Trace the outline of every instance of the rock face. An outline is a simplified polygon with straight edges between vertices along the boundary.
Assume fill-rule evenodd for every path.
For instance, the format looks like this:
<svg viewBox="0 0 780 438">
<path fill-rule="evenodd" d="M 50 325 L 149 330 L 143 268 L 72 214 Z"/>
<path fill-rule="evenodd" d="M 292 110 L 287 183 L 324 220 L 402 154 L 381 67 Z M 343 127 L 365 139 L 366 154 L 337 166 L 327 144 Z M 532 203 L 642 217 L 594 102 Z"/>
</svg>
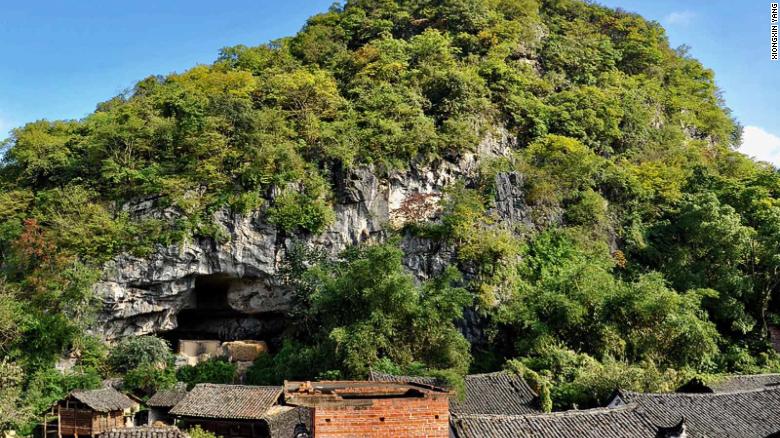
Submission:
<svg viewBox="0 0 780 438">
<path fill-rule="evenodd" d="M 245 337 L 253 330 L 263 332 L 263 315 L 280 314 L 290 306 L 290 294 L 273 281 L 281 262 L 295 240 L 323 248 L 333 254 L 358 242 L 383 240 L 387 227 L 399 227 L 410 221 L 430 219 L 438 215 L 438 203 L 445 188 L 458 180 L 468 180 L 476 175 L 480 161 L 490 157 L 507 156 L 514 145 L 505 132 L 500 131 L 484 139 L 475 152 L 421 166 L 412 165 L 409 170 L 381 177 L 370 167 L 349 170 L 334 178 L 336 219 L 324 233 L 314 236 L 287 236 L 266 221 L 263 209 L 245 216 L 222 211 L 215 213 L 215 223 L 221 225 L 228 236 L 226 241 L 218 242 L 210 238 L 196 238 L 177 245 L 161 247 L 151 256 L 142 258 L 126 255 L 118 256 L 104 267 L 102 280 L 94 287 L 104 306 L 94 330 L 108 339 L 176 330 L 180 311 L 201 307 L 204 291 L 196 291 L 198 280 L 207 276 L 224 278 L 227 285 L 212 293 L 226 295 L 211 323 L 226 325 L 218 328 L 225 339 Z M 421 280 L 441 271 L 453 259 L 453 250 L 440 243 L 409 236 L 402 243 L 406 256 L 405 265 Z M 497 177 L 497 213 L 508 220 L 529 222 L 520 191 L 521 175 L 502 174 Z M 175 213 L 155 210 L 148 200 L 127 207 L 131 214 L 165 216 Z"/>
<path fill-rule="evenodd" d="M 212 239 L 203 238 L 160 249 L 147 259 L 123 255 L 108 263 L 104 269 L 104 279 L 95 286 L 99 296 L 105 305 L 99 319 L 101 327 L 97 330 L 109 339 L 131 335 L 144 334 L 174 329 L 177 324 L 176 315 L 183 309 L 193 306 L 196 279 L 200 276 L 219 274 L 238 279 L 253 279 L 256 296 L 248 300 L 244 299 L 248 286 L 243 282 L 233 290 L 233 299 L 227 300 L 243 307 L 269 302 L 268 311 L 279 310 L 283 308 L 268 281 L 275 272 L 279 250 L 276 229 L 263 221 L 260 213 L 244 217 L 231 215 L 224 211 L 216 213 L 217 222 L 230 231 L 230 240 L 224 243 L 215 243 Z"/>
</svg>

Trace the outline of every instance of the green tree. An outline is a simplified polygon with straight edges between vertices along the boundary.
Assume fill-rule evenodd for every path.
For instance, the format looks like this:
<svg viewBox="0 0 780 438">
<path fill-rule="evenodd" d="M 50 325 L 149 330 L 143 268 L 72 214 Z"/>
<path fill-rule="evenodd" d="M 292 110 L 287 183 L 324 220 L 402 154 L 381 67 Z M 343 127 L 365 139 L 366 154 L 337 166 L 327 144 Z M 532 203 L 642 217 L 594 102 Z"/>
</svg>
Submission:
<svg viewBox="0 0 780 438">
<path fill-rule="evenodd" d="M 16 364 L 4 359 L 0 361 L 0 431 L 13 430 L 32 418 L 34 413 L 30 408 L 22 402 L 22 389 L 24 381 L 24 372 L 22 368 Z"/>
<path fill-rule="evenodd" d="M 162 366 L 159 364 L 143 364 L 126 372 L 123 378 L 124 388 L 129 391 L 137 395 L 144 397 L 150 396 L 163 389 L 168 389 L 174 386 L 177 381 L 175 372 L 172 367 L 166 366 Z"/>
<path fill-rule="evenodd" d="M 459 276 L 454 270 L 448 270 L 438 279 L 420 286 L 416 285 L 411 275 L 403 270 L 402 253 L 393 243 L 357 247 L 346 250 L 338 260 L 317 264 L 306 270 L 295 283 L 300 302 L 306 303 L 306 318 L 315 322 L 308 327 L 317 327 L 315 332 L 302 334 L 302 338 L 321 341 L 335 362 L 349 377 L 365 376 L 372 364 L 384 357 L 401 364 L 417 361 L 438 369 L 454 368 L 465 373 L 470 361 L 468 344 L 452 323 L 462 316 L 463 308 L 470 302 L 466 291 L 456 286 Z"/>
<path fill-rule="evenodd" d="M 185 366 L 176 370 L 176 379 L 187 384 L 190 389 L 197 384 L 203 383 L 230 384 L 234 382 L 236 378 L 236 365 L 221 358 L 213 358 L 203 362 L 201 362 L 194 366 Z"/>
<path fill-rule="evenodd" d="M 541 234 L 529 244 L 522 267 L 525 283 L 517 296 L 516 311 L 508 314 L 523 332 L 518 346 L 519 352 L 532 352 L 553 338 L 570 348 L 599 358 L 610 356 L 633 363 L 649 360 L 664 366 L 689 366 L 704 369 L 713 364 L 719 352 L 718 346 L 719 334 L 705 312 L 701 310 L 701 299 L 715 295 L 707 291 L 692 291 L 682 294 L 668 288 L 660 274 L 645 274 L 630 282 L 615 278 L 611 273 L 615 263 L 604 248 L 584 248 L 565 233 L 552 231 Z"/>
<path fill-rule="evenodd" d="M 712 72 L 682 49 L 671 49 L 662 26 L 633 14 L 578 0 L 461 0 L 441 2 L 350 0 L 310 19 L 299 34 L 254 47 L 236 46 L 223 49 L 215 62 L 170 75 L 147 77 L 79 121 L 36 121 L 14 130 L 0 146 L 0 360 L 24 371 L 10 386 L 25 388 L 18 410 L 38 409 L 69 388 L 93 384 L 101 370 L 125 374 L 144 392 L 169 378 L 167 346 L 147 338 L 118 343 L 105 370 L 103 351 L 86 332 L 98 308 L 92 286 L 105 262 L 122 253 L 144 256 L 187 239 L 226 239 L 216 213 L 226 209 L 276 226 L 281 240 L 316 239 L 335 219 L 334 205 L 355 201 L 354 169 L 374 174 L 381 194 L 399 178 L 431 171 L 438 185 L 452 182 L 435 217 L 399 230 L 404 239 L 418 239 L 451 255 L 454 265 L 425 282 L 404 271 L 401 251 L 392 244 L 354 247 L 339 256 L 293 261 L 282 275 L 297 299 L 278 352 L 258 360 L 249 374 L 254 381 L 276 383 L 285 378 L 360 377 L 372 366 L 392 366 L 401 371 L 454 377 L 468 369 L 471 349 L 481 358 L 474 368 L 490 372 L 511 356 L 545 383 L 557 407 L 600 402 L 611 385 L 661 390 L 687 371 L 776 370 L 779 360 L 767 349 L 766 324 L 780 315 L 777 297 L 780 235 L 780 179 L 776 170 L 753 162 L 734 151 L 742 131 L 725 105 Z M 471 346 L 454 326 L 465 306 L 476 310 L 483 339 Z M 210 363 L 199 370 L 185 368 L 192 381 L 231 380 L 230 364 Z M 57 357 L 82 354 L 78 372 L 67 376 L 49 373 Z M 129 208 L 142 199 L 152 205 L 150 214 Z M 502 217 L 510 206 L 513 220 Z"/>
<path fill-rule="evenodd" d="M 110 351 L 108 362 L 112 369 L 118 372 L 126 372 L 144 366 L 148 366 L 164 368 L 172 361 L 172 354 L 166 340 L 153 336 L 133 336 L 121 339 Z"/>
</svg>

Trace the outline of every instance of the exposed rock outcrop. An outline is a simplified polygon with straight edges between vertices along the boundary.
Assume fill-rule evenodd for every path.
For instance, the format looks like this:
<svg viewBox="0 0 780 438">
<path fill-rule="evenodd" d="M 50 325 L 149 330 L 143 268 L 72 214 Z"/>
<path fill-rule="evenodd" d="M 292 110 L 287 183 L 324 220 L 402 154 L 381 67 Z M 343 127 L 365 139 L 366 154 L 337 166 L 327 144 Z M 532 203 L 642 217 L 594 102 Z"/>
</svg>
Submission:
<svg viewBox="0 0 780 438">
<path fill-rule="evenodd" d="M 371 166 L 346 171 L 334 179 L 336 202 L 334 206 L 336 219 L 325 232 L 315 236 L 287 236 L 266 221 L 263 209 L 245 216 L 223 210 L 215 213 L 214 222 L 223 228 L 229 239 L 223 242 L 208 238 L 196 238 L 177 245 L 161 247 L 151 256 L 143 258 L 125 254 L 117 257 L 105 266 L 102 280 L 96 286 L 96 292 L 104 304 L 94 331 L 109 339 L 171 330 L 177 327 L 177 316 L 181 310 L 196 307 L 195 284 L 200 276 L 219 275 L 232 279 L 226 293 L 226 304 L 232 310 L 250 317 L 247 321 L 224 322 L 224 324 L 261 324 L 263 314 L 284 312 L 289 305 L 290 295 L 273 280 L 285 255 L 295 240 L 323 248 L 332 253 L 359 242 L 384 239 L 387 227 L 397 228 L 410 221 L 432 219 L 438 214 L 438 203 L 445 188 L 458 180 L 467 180 L 477 175 L 480 159 L 508 155 L 515 144 L 503 130 L 484 139 L 475 152 L 421 166 L 412 164 L 409 169 L 380 176 Z M 453 258 L 453 249 L 439 242 L 409 236 L 403 240 L 407 267 L 421 280 L 441 271 Z M 522 203 L 521 178 L 517 173 L 497 176 L 497 213 L 512 221 L 530 221 Z M 131 213 L 170 217 L 174 212 L 156 210 L 149 200 L 126 206 Z M 226 331 L 239 330 L 236 336 L 248 334 L 235 327 L 225 327 Z"/>
</svg>

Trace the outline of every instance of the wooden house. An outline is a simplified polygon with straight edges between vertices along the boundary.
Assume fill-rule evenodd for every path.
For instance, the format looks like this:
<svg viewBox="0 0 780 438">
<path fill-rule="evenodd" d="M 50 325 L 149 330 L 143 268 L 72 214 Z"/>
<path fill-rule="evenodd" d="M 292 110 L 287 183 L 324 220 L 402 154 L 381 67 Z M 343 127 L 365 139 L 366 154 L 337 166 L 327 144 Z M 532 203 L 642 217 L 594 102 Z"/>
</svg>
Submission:
<svg viewBox="0 0 780 438">
<path fill-rule="evenodd" d="M 56 403 L 53 407 L 53 414 L 57 416 L 57 437 L 68 437 L 87 436 L 94 437 L 102 433 L 113 429 L 126 427 L 128 423 L 132 425 L 132 414 L 138 407 L 138 403 L 113 388 L 106 387 L 101 389 L 91 390 L 74 390 L 66 397 Z"/>
</svg>

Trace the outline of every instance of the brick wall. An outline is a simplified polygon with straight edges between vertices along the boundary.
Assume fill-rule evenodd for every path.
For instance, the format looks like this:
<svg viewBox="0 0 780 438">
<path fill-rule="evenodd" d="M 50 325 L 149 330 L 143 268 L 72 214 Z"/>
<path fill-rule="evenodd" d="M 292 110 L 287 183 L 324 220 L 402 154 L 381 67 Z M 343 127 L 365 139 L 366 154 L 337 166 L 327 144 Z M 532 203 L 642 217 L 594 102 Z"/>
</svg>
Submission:
<svg viewBox="0 0 780 438">
<path fill-rule="evenodd" d="M 312 409 L 313 430 L 315 438 L 336 437 L 340 438 L 355 437 L 440 437 L 445 438 L 449 436 L 449 405 L 447 395 L 438 395 L 434 397 L 419 397 L 378 398 L 370 400 L 370 406 L 318 406 Z"/>
</svg>

